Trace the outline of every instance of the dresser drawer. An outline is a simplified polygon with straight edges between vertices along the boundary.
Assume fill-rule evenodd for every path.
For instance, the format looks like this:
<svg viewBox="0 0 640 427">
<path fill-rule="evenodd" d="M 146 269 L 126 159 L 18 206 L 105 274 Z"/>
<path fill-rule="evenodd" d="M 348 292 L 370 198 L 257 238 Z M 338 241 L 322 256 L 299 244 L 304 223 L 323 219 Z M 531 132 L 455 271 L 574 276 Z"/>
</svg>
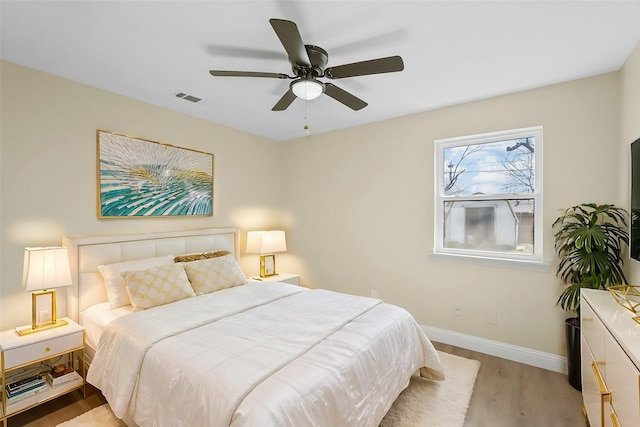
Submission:
<svg viewBox="0 0 640 427">
<path fill-rule="evenodd" d="M 624 351 L 613 337 L 609 335 L 605 338 L 607 374 L 607 378 L 606 382 L 611 394 L 611 403 L 621 426 L 640 426 L 640 408 L 639 404 L 640 400 L 640 373 Z"/>
<path fill-rule="evenodd" d="M 583 335 L 581 338 L 581 343 L 582 347 L 581 352 L 582 382 L 583 405 L 588 417 L 591 427 L 606 427 L 605 416 L 606 405 L 608 405 L 609 395 L 603 395 L 598 376 L 601 376 L 602 364 L 597 364 Z"/>
<path fill-rule="evenodd" d="M 4 366 L 5 370 L 24 364 L 31 363 L 36 360 L 44 359 L 80 347 L 84 346 L 83 335 L 83 331 L 81 330 L 76 332 L 62 336 L 57 337 L 22 346 L 12 348 L 8 350 L 4 351 Z"/>
<path fill-rule="evenodd" d="M 605 381 L 607 376 L 606 369 L 606 365 L 602 365 L 605 360 L 605 336 L 609 334 L 605 327 L 588 303 L 583 303 L 581 306 L 581 327 L 582 335 L 592 353 L 594 360 L 599 363 L 602 376 Z"/>
</svg>

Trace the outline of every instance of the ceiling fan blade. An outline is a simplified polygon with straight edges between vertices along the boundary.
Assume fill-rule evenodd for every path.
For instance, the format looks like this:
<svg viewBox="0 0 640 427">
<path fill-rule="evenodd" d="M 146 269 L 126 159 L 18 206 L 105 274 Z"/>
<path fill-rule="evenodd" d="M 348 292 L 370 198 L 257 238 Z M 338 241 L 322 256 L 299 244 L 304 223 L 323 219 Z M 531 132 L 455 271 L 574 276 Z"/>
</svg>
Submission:
<svg viewBox="0 0 640 427">
<path fill-rule="evenodd" d="M 210 70 L 210 74 L 213 76 L 242 77 L 258 77 L 269 78 L 288 79 L 293 78 L 286 74 L 280 73 L 259 72 L 245 71 L 232 71 L 214 70 Z"/>
<path fill-rule="evenodd" d="M 271 111 L 283 111 L 287 109 L 296 98 L 296 96 L 292 91 L 290 88 L 274 106 Z"/>
<path fill-rule="evenodd" d="M 342 103 L 348 107 L 356 111 L 360 110 L 368 105 L 366 102 L 358 98 L 346 91 L 330 83 L 325 83 L 325 94 L 338 101 Z"/>
<path fill-rule="evenodd" d="M 390 56 L 392 57 L 381 58 L 337 66 L 328 68 L 325 71 L 325 77 L 333 79 L 337 79 L 358 76 L 385 73 L 396 72 L 404 70 L 404 64 L 402 58 L 399 56 Z"/>
<path fill-rule="evenodd" d="M 214 57 L 230 57 L 249 58 L 271 60 L 286 60 L 287 58 L 286 54 L 279 49 L 276 51 L 270 51 L 259 49 L 235 46 L 210 44 L 206 46 L 206 49 L 209 54 Z"/>
<path fill-rule="evenodd" d="M 269 21 L 281 42 L 289 57 L 290 63 L 310 67 L 311 63 L 304 44 L 301 38 L 297 25 L 293 22 L 287 20 L 275 19 L 270 19 Z"/>
</svg>

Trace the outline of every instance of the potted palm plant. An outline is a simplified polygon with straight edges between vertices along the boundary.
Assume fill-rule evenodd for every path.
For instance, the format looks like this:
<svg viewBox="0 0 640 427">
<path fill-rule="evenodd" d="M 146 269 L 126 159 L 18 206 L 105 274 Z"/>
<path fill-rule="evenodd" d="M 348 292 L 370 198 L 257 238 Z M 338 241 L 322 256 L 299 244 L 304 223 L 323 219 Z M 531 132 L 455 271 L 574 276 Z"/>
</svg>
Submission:
<svg viewBox="0 0 640 427">
<path fill-rule="evenodd" d="M 610 204 L 585 203 L 568 208 L 553 224 L 555 244 L 555 249 L 560 258 L 556 274 L 566 285 L 556 303 L 565 310 L 573 312 L 577 316 L 566 319 L 567 355 L 569 382 L 575 388 L 581 391 L 580 356 L 580 326 L 579 317 L 581 288 L 605 289 L 612 285 L 626 284 L 627 282 L 623 269 L 623 252 L 628 243 L 627 210 Z"/>
</svg>

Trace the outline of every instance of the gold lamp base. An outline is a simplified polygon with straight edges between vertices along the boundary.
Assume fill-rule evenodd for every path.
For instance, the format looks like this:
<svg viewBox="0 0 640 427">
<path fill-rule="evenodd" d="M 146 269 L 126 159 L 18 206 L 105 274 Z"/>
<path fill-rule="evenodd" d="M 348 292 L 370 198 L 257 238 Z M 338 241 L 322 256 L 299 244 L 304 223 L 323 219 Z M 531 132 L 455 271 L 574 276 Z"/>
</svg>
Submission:
<svg viewBox="0 0 640 427">
<path fill-rule="evenodd" d="M 57 319 L 56 321 L 34 326 L 30 325 L 20 327 L 16 327 L 16 332 L 21 336 L 28 335 L 34 333 L 56 328 L 68 325 L 68 322 L 62 319 Z"/>
<path fill-rule="evenodd" d="M 277 275 L 276 271 L 275 262 L 275 255 L 273 254 L 260 255 L 260 277 L 268 277 Z"/>
<path fill-rule="evenodd" d="M 56 293 L 55 288 L 51 290 L 45 290 L 34 292 L 32 294 L 32 324 L 29 326 L 16 327 L 16 332 L 21 336 L 43 331 L 59 327 L 65 326 L 69 323 L 62 319 L 57 319 L 56 300 Z M 51 295 L 51 320 L 50 322 L 38 324 L 36 316 L 37 308 L 37 298 L 44 295 Z"/>
</svg>

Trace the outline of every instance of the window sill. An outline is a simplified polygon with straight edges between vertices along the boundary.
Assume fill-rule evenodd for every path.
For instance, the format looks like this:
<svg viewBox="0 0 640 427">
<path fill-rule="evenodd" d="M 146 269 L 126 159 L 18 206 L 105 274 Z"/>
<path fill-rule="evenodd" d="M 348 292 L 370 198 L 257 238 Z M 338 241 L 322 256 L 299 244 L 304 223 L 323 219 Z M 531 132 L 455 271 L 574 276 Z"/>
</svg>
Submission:
<svg viewBox="0 0 640 427">
<path fill-rule="evenodd" d="M 492 258 L 476 256 L 452 254 L 440 253 L 432 253 L 431 255 L 434 259 L 473 264 L 483 265 L 497 267 L 502 267 L 547 272 L 551 271 L 551 267 L 549 263 L 497 258 Z"/>
</svg>

